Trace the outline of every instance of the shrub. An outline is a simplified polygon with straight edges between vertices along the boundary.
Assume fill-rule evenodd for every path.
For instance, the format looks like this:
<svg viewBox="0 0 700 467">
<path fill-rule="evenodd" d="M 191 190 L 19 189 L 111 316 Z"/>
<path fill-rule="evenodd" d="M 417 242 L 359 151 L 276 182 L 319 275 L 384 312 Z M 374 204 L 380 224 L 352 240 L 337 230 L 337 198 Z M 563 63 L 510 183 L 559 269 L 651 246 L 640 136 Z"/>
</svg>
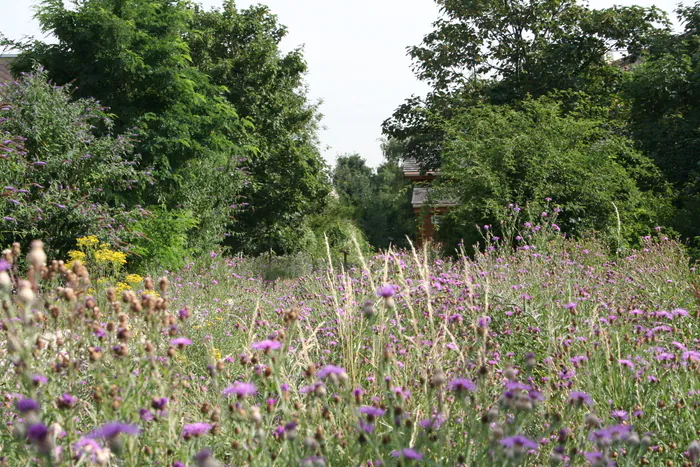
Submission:
<svg viewBox="0 0 700 467">
<path fill-rule="evenodd" d="M 126 136 L 110 134 L 111 116 L 96 101 L 89 99 L 71 100 L 69 88 L 52 86 L 43 71 L 21 77 L 19 81 L 0 85 L 0 158 L 3 168 L 0 172 L 0 184 L 3 188 L 3 199 L 0 203 L 0 242 L 7 244 L 18 241 L 26 243 L 33 238 L 43 237 L 50 248 L 56 250 L 62 255 L 71 247 L 76 237 L 92 234 L 113 245 L 124 247 L 129 236 L 126 226 L 140 219 L 145 212 L 137 206 L 129 206 L 128 193 L 146 183 L 149 178 L 147 173 L 135 169 L 138 159 L 133 153 L 133 140 Z M 105 131 L 105 136 L 95 136 L 97 127 Z"/>
</svg>

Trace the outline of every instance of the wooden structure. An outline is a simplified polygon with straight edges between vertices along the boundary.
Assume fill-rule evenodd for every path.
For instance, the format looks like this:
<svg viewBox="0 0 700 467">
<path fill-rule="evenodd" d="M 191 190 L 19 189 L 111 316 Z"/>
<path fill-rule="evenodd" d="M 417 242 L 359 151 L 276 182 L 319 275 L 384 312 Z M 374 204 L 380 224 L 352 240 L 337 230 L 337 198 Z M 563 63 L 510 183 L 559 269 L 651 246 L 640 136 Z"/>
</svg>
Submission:
<svg viewBox="0 0 700 467">
<path fill-rule="evenodd" d="M 439 175 L 439 171 L 424 171 L 418 162 L 412 159 L 408 159 L 403 161 L 403 170 L 404 178 L 410 180 L 413 186 L 411 204 L 417 219 L 416 246 L 422 246 L 423 242 L 431 241 L 434 237 L 436 227 L 440 222 L 442 215 L 457 204 L 455 200 L 435 199 L 431 199 L 431 184 Z"/>
</svg>

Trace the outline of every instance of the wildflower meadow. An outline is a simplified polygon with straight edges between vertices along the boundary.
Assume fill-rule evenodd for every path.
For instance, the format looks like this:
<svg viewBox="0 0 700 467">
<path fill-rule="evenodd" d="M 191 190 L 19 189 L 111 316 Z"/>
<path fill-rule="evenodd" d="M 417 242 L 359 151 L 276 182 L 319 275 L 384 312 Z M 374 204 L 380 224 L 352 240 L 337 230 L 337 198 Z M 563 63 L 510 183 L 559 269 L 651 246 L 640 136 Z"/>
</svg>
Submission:
<svg viewBox="0 0 700 467">
<path fill-rule="evenodd" d="M 385 252 L 346 269 L 333 264 L 296 279 L 264 281 L 246 259 L 212 252 L 176 271 L 163 270 L 151 278 L 127 273 L 124 257 L 109 251 L 93 237 L 78 238 L 69 263 L 47 257 L 39 240 L 24 252 L 16 245 L 0 259 L 0 290 L 3 306 L 0 440 L 2 465 L 159 465 L 164 466 L 325 465 L 571 465 L 700 465 L 700 277 L 689 264 L 682 247 L 659 232 L 623 257 L 614 255 L 599 242 L 567 240 L 553 224 L 525 225 L 514 243 L 486 234 L 484 253 L 445 259 L 428 248 Z"/>
</svg>

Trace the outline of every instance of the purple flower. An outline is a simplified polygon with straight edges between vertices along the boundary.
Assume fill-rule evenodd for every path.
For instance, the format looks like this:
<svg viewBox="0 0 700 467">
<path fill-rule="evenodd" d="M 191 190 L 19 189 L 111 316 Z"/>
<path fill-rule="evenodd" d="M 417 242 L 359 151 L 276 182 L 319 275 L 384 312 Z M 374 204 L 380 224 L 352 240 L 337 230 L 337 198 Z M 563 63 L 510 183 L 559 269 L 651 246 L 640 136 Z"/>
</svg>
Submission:
<svg viewBox="0 0 700 467">
<path fill-rule="evenodd" d="M 258 342 L 252 344 L 251 348 L 254 350 L 261 350 L 266 353 L 272 350 L 277 350 L 281 348 L 281 344 L 282 343 L 268 339 Z"/>
<path fill-rule="evenodd" d="M 77 399 L 73 396 L 67 393 L 63 394 L 57 398 L 57 404 L 59 408 L 71 408 L 75 406 L 77 402 Z"/>
<path fill-rule="evenodd" d="M 183 337 L 179 337 L 181 338 L 176 338 L 171 340 L 170 343 L 171 345 L 175 345 L 181 348 L 185 346 L 193 344 L 191 340 Z"/>
<path fill-rule="evenodd" d="M 185 425 L 183 429 L 182 437 L 186 439 L 193 437 L 198 437 L 203 435 L 207 433 L 211 430 L 212 424 L 201 422 L 191 424 Z"/>
<path fill-rule="evenodd" d="M 376 417 L 380 417 L 382 416 L 387 412 L 383 409 L 372 406 L 363 406 L 359 408 L 359 412 L 373 418 Z"/>
<path fill-rule="evenodd" d="M 197 461 L 198 465 L 210 465 L 204 463 L 209 459 L 213 457 L 212 449 L 208 448 L 204 448 L 194 456 L 194 460 Z"/>
<path fill-rule="evenodd" d="M 338 377 L 343 377 L 347 376 L 346 371 L 341 367 L 336 366 L 332 365 L 326 365 L 317 373 L 318 379 L 323 379 L 329 376 L 334 375 Z"/>
<path fill-rule="evenodd" d="M 399 457 L 410 460 L 423 460 L 423 455 L 419 452 L 413 449 L 409 448 L 402 448 L 404 449 L 392 451 L 391 454 L 392 457 L 399 458 Z"/>
<path fill-rule="evenodd" d="M 42 423 L 38 423 L 30 426 L 27 431 L 26 436 L 28 440 L 35 443 L 39 443 L 45 440 L 48 433 L 48 428 Z"/>
<path fill-rule="evenodd" d="M 534 441 L 524 436 L 520 435 L 516 435 L 502 439 L 499 443 L 506 448 L 511 448 L 520 450 L 527 449 L 538 449 L 538 444 Z"/>
<path fill-rule="evenodd" d="M 40 408 L 39 403 L 34 400 L 30 398 L 22 398 L 16 402 L 17 410 L 21 413 L 25 413 L 33 411 L 38 412 Z"/>
<path fill-rule="evenodd" d="M 103 452 L 103 447 L 97 442 L 93 439 L 84 437 L 77 441 L 74 445 L 74 449 L 76 453 L 78 459 L 82 459 L 84 456 L 88 458 L 95 464 L 97 463 L 97 459 L 99 454 Z"/>
<path fill-rule="evenodd" d="M 236 381 L 234 384 L 224 389 L 222 392 L 223 395 L 231 395 L 233 394 L 239 397 L 244 397 L 254 395 L 257 393 L 257 387 L 252 383 L 247 383 Z"/>
<path fill-rule="evenodd" d="M 578 391 L 572 391 L 569 395 L 568 400 L 576 405 L 580 406 L 585 404 L 589 406 L 593 405 L 594 401 L 587 393 Z"/>
<path fill-rule="evenodd" d="M 614 410 L 611 412 L 611 416 L 619 421 L 625 421 L 629 419 L 628 412 L 627 412 L 623 410 Z"/>
<path fill-rule="evenodd" d="M 121 434 L 134 435 L 139 435 L 141 431 L 137 425 L 119 422 L 110 422 L 106 424 L 90 433 L 87 437 L 92 438 L 103 438 L 108 439 L 113 438 Z"/>
<path fill-rule="evenodd" d="M 392 285 L 388 285 L 388 284 L 382 286 L 378 288 L 376 292 L 378 297 L 387 298 L 392 297 L 395 293 L 395 287 Z"/>
<path fill-rule="evenodd" d="M 433 417 L 419 421 L 418 424 L 423 428 L 428 430 L 429 429 L 435 430 L 441 427 L 445 423 L 446 419 L 441 413 Z"/>
<path fill-rule="evenodd" d="M 492 321 L 491 317 L 487 316 L 482 316 L 477 319 L 477 327 L 481 328 L 485 328 L 489 326 L 489 325 Z"/>
<path fill-rule="evenodd" d="M 476 385 L 471 380 L 464 378 L 457 378 L 449 383 L 448 386 L 451 390 L 458 392 L 465 392 L 469 391 L 472 392 L 476 390 Z"/>
<path fill-rule="evenodd" d="M 11 264 L 7 261 L 3 259 L 0 259 L 0 272 L 4 271 L 8 271 L 11 268 Z"/>
<path fill-rule="evenodd" d="M 45 162 L 41 161 L 37 161 L 32 164 L 35 166 L 45 166 L 48 164 Z"/>
<path fill-rule="evenodd" d="M 363 421 L 365 420 L 360 420 L 359 423 L 359 430 L 365 433 L 370 434 L 374 431 L 375 427 L 374 424 Z"/>
<path fill-rule="evenodd" d="M 36 384 L 45 384 L 49 381 L 48 380 L 45 376 L 37 374 L 32 376 L 32 381 Z"/>
</svg>

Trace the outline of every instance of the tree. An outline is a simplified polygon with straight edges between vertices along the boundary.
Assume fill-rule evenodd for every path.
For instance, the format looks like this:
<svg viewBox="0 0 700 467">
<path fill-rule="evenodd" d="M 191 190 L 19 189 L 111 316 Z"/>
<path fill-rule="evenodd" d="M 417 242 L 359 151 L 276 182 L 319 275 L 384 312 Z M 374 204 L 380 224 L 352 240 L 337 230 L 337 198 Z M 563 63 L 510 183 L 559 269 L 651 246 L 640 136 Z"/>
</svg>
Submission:
<svg viewBox="0 0 700 467">
<path fill-rule="evenodd" d="M 238 160 L 250 152 L 246 130 L 250 123 L 239 117 L 234 108 L 222 95 L 225 90 L 211 82 L 206 74 L 193 65 L 185 37 L 189 34 L 188 21 L 192 13 L 186 1 L 156 0 L 84 0 L 68 10 L 61 0 L 44 0 L 39 4 L 37 16 L 44 32 L 50 33 L 57 39 L 55 44 L 45 44 L 37 41 L 14 45 L 24 50 L 13 67 L 16 72 L 30 70 L 36 62 L 45 66 L 50 79 L 60 85 L 75 83 L 74 94 L 77 98 L 94 97 L 114 112 L 114 131 L 134 133 L 138 140 L 136 148 L 143 167 L 152 167 L 157 184 L 131 198 L 147 204 L 162 205 L 168 209 L 195 212 L 199 228 L 196 236 L 189 239 L 196 244 L 209 246 L 221 239 L 230 217 L 230 206 L 236 199 L 243 179 Z"/>
<path fill-rule="evenodd" d="M 415 230 L 415 222 L 408 197 L 409 195 L 408 184 L 403 178 L 403 172 L 396 161 L 388 161 L 381 165 L 376 171 L 366 165 L 366 161 L 357 154 L 338 157 L 333 173 L 333 185 L 347 216 L 354 220 L 363 232 L 369 244 L 376 248 L 385 249 L 392 245 L 402 247 L 408 246 L 406 235 L 411 236 Z M 390 145 L 384 145 L 385 149 L 389 149 Z"/>
<path fill-rule="evenodd" d="M 661 225 L 671 216 L 671 189 L 651 161 L 634 149 L 634 142 L 610 130 L 605 121 L 563 115 L 559 105 L 546 98 L 522 102 L 520 110 L 506 106 L 486 106 L 468 109 L 451 121 L 448 129 L 449 143 L 445 150 L 440 181 L 440 187 L 461 200 L 460 206 L 451 212 L 452 231 L 473 242 L 474 224 L 497 225 L 505 206 L 511 202 L 523 206 L 552 198 L 561 209 L 558 224 L 563 232 L 576 236 L 596 232 L 619 241 L 635 241 L 655 225 Z M 618 232 L 618 212 L 621 230 Z"/>
<path fill-rule="evenodd" d="M 678 214 L 673 223 L 674 227 L 688 238 L 700 238 L 700 154 L 697 149 L 700 145 L 700 3 L 692 7 L 680 8 L 678 12 L 680 22 L 685 26 L 681 34 L 667 36 L 656 41 L 642 63 L 634 69 L 625 89 L 625 96 L 631 105 L 629 115 L 632 133 L 642 149 L 653 159 L 678 192 L 677 200 Z"/>
<path fill-rule="evenodd" d="M 521 0 L 505 2 L 482 0 L 437 0 L 442 14 L 421 45 L 408 48 L 416 75 L 434 88 L 425 99 L 411 97 L 384 124 L 385 135 L 406 141 L 406 156 L 416 158 L 430 168 L 439 167 L 444 140 L 443 124 L 451 119 L 455 110 L 481 104 L 517 104 L 528 96 L 537 97 L 558 91 L 574 106 L 580 99 L 588 104 L 610 108 L 615 105 L 623 72 L 610 63 L 609 54 L 614 50 L 637 58 L 653 39 L 668 33 L 666 15 L 656 8 L 628 7 L 614 7 L 601 10 L 592 10 L 574 0 Z"/>
<path fill-rule="evenodd" d="M 307 216 L 322 209 L 330 188 L 327 177 L 327 168 L 318 150 L 317 125 L 320 118 L 316 104 L 309 102 L 303 80 L 308 68 L 299 48 L 283 54 L 278 46 L 288 32 L 266 6 L 255 6 L 239 11 L 232 0 L 226 0 L 222 8 L 209 11 L 196 7 L 190 22 L 190 32 L 186 38 L 195 66 L 208 75 L 213 83 L 226 89 L 224 96 L 235 108 L 240 116 L 253 122 L 250 144 L 256 147 L 245 163 L 250 179 L 242 194 L 247 207 L 236 215 L 236 222 L 230 226 L 231 234 L 228 242 L 234 249 L 254 253 L 271 250 L 283 253 L 298 248 L 292 240 L 298 236 L 294 232 L 302 228 Z"/>
</svg>

